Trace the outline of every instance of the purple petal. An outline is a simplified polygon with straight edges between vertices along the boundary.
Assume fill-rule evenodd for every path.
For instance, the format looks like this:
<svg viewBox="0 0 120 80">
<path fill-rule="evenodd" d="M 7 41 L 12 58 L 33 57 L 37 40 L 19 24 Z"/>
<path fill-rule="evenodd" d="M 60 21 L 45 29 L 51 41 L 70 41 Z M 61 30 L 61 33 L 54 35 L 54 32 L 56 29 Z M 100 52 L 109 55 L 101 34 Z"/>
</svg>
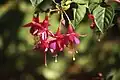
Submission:
<svg viewBox="0 0 120 80">
<path fill-rule="evenodd" d="M 54 49 L 55 51 L 56 47 L 56 42 L 52 42 L 50 45 L 50 49 Z"/>
<path fill-rule="evenodd" d="M 74 40 L 75 44 L 79 44 L 80 42 L 80 40 L 76 37 L 74 37 Z"/>
</svg>

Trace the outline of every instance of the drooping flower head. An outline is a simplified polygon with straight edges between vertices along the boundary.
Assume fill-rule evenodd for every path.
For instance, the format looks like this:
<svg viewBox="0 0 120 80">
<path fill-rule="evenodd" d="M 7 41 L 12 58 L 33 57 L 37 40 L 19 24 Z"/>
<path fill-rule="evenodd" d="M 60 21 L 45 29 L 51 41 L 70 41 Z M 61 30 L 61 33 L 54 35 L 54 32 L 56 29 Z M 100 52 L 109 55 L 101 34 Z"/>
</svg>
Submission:
<svg viewBox="0 0 120 80">
<path fill-rule="evenodd" d="M 94 29 L 96 26 L 95 20 L 94 16 L 90 13 L 89 12 L 88 17 L 91 21 L 92 19 L 92 22 L 90 26 L 91 29 Z"/>
<path fill-rule="evenodd" d="M 34 49 L 37 50 L 38 50 L 44 53 L 44 54 L 45 59 L 44 57 L 45 61 L 44 59 L 45 63 L 46 65 L 46 52 L 48 51 L 49 47 L 49 45 L 48 36 L 54 34 L 49 30 L 48 29 L 49 24 L 50 26 L 49 22 L 48 17 L 47 15 L 44 20 L 41 22 L 39 22 L 39 17 L 37 16 L 38 17 L 33 17 L 32 22 L 31 22 L 23 26 L 26 27 L 30 27 L 30 32 L 34 37 L 38 37 L 39 39 L 35 41 L 35 45 Z"/>
<path fill-rule="evenodd" d="M 75 53 L 78 53 L 77 49 L 77 45 L 81 44 L 80 43 L 79 37 L 82 37 L 87 36 L 83 34 L 83 35 L 76 33 L 74 29 L 73 28 L 72 24 L 69 24 L 68 27 L 67 34 L 66 32 L 65 39 L 65 44 L 67 45 L 68 53 L 72 54 L 73 56 L 73 60 L 75 60 Z"/>
<path fill-rule="evenodd" d="M 47 60 L 46 55 L 49 48 L 49 42 L 46 38 L 46 40 L 41 40 L 36 43 L 34 47 L 34 49 L 39 51 L 43 53 L 44 55 L 44 63 L 46 67 L 47 65 Z"/>
<path fill-rule="evenodd" d="M 67 32 L 65 38 L 67 39 L 65 40 L 68 45 L 68 43 L 75 44 L 79 44 L 80 42 L 79 38 L 79 34 L 76 33 L 73 28 L 71 24 L 69 24 Z"/>
<path fill-rule="evenodd" d="M 65 35 L 61 34 L 60 27 L 58 27 L 58 29 L 56 33 L 53 37 L 54 38 L 51 42 L 50 40 L 50 49 L 51 53 L 55 54 L 56 56 L 55 52 L 56 53 L 60 51 L 64 51 L 63 50 L 65 46 L 64 40 L 64 36 Z"/>
</svg>

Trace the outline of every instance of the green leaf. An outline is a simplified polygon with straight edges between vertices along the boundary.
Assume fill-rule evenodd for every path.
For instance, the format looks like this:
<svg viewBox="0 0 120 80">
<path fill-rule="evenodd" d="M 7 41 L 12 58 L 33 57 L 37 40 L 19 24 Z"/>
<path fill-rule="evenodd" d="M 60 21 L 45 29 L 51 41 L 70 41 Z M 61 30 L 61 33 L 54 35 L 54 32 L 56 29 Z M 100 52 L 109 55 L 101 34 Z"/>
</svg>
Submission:
<svg viewBox="0 0 120 80">
<path fill-rule="evenodd" d="M 78 9 L 74 9 L 74 20 L 73 21 L 74 27 L 78 27 L 78 26 L 83 19 L 86 13 L 86 6 L 84 5 L 78 5 Z"/>
<path fill-rule="evenodd" d="M 92 13 L 94 9 L 99 5 L 95 3 L 92 3 L 88 5 L 90 6 L 87 8 L 89 8 L 89 12 Z"/>
<path fill-rule="evenodd" d="M 89 0 L 91 4 L 92 3 L 99 3 L 103 1 L 101 0 Z"/>
<path fill-rule="evenodd" d="M 86 4 L 90 1 L 88 0 L 71 0 L 74 2 L 80 4 Z"/>
<path fill-rule="evenodd" d="M 107 8 L 99 6 L 98 7 L 97 6 L 95 10 L 94 8 L 93 14 L 95 18 L 95 22 L 97 27 L 101 33 L 104 33 L 110 26 L 112 22 L 114 15 L 114 11 L 112 7 L 111 6 L 105 7 Z"/>
<path fill-rule="evenodd" d="M 43 0 L 43 2 L 39 4 L 36 8 L 37 10 L 38 8 L 38 10 L 43 12 L 48 10 L 48 9 L 52 8 L 52 0 Z"/>
<path fill-rule="evenodd" d="M 32 4 L 33 7 L 35 7 L 43 1 L 44 0 L 30 0 Z"/>
</svg>

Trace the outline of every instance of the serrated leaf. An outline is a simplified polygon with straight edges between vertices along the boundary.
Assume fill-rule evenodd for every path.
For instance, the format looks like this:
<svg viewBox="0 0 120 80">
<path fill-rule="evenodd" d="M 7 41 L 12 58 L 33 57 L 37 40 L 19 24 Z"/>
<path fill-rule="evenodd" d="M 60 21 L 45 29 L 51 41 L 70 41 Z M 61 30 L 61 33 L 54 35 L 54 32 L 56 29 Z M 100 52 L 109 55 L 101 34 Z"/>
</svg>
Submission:
<svg viewBox="0 0 120 80">
<path fill-rule="evenodd" d="M 103 32 L 106 31 L 110 26 L 112 22 L 114 15 L 114 11 L 112 7 L 111 6 L 105 7 L 107 8 L 99 6 L 98 7 L 97 6 L 95 10 L 94 8 L 93 14 L 95 18 L 95 22 L 97 27 L 101 33 L 105 33 Z"/>
<path fill-rule="evenodd" d="M 43 1 L 44 0 L 30 0 L 32 4 L 33 7 L 35 7 Z"/>
<path fill-rule="evenodd" d="M 86 6 L 84 5 L 78 5 L 78 9 L 74 9 L 74 22 L 73 20 L 74 27 L 77 27 L 83 19 L 86 13 Z"/>
</svg>

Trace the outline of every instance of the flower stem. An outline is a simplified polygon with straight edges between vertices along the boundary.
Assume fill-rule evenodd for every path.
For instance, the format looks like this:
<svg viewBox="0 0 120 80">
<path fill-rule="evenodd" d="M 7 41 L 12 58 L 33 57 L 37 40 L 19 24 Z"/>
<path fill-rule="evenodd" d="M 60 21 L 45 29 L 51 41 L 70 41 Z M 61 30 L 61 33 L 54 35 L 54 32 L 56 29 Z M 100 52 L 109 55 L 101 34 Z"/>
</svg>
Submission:
<svg viewBox="0 0 120 80">
<path fill-rule="evenodd" d="M 69 25 L 70 23 L 73 27 L 74 28 L 75 28 L 70 19 L 66 12 L 63 10 L 62 10 L 65 15 L 67 18 L 69 22 Z"/>
<path fill-rule="evenodd" d="M 50 12 L 54 12 L 61 11 L 59 9 L 50 9 Z"/>
</svg>

